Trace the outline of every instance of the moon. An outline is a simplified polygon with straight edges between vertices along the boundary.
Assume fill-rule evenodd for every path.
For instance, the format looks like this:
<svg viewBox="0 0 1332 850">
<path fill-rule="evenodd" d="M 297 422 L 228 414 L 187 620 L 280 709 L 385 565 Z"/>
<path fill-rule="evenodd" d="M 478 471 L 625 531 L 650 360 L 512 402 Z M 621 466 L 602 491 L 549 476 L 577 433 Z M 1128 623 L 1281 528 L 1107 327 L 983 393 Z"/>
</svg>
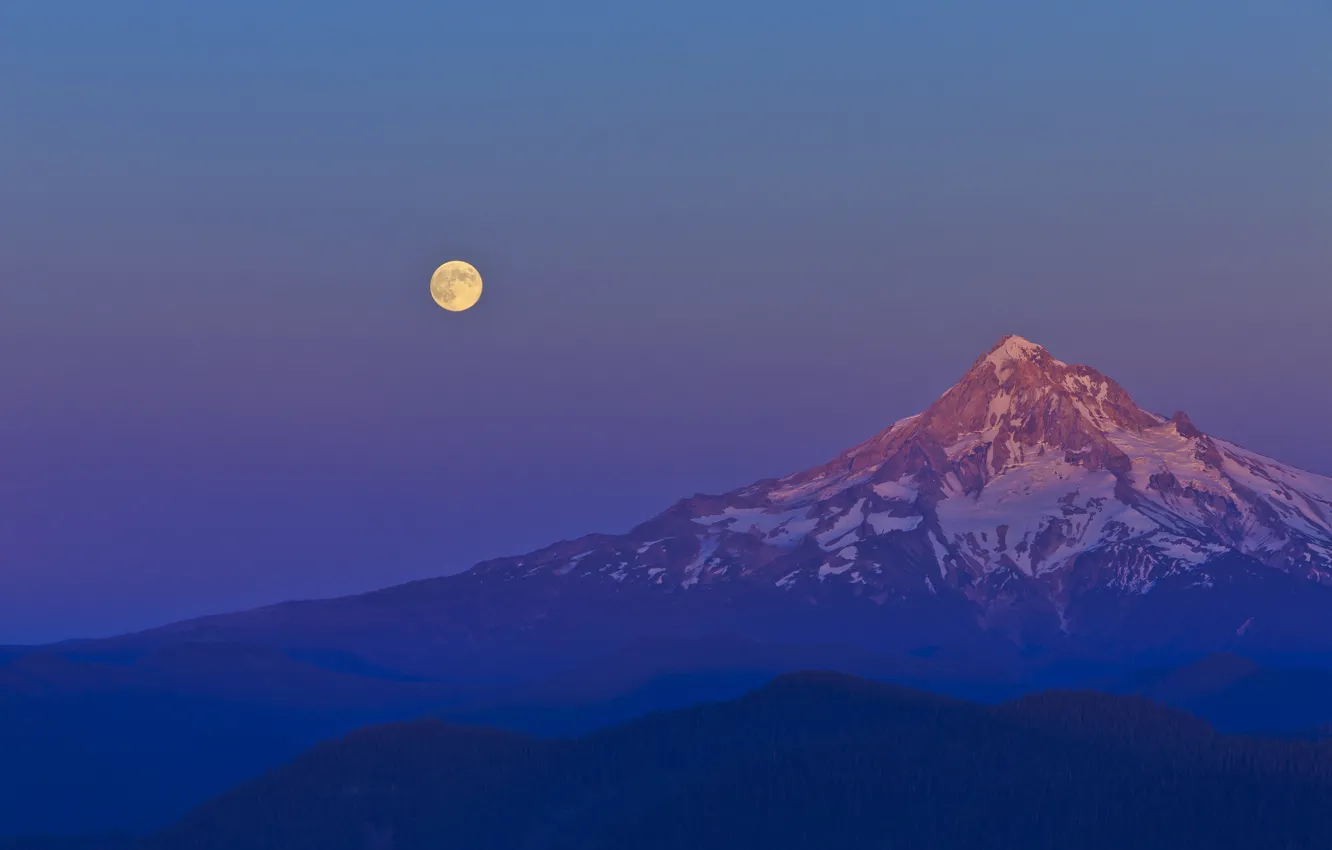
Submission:
<svg viewBox="0 0 1332 850">
<path fill-rule="evenodd" d="M 456 260 L 445 263 L 437 268 L 433 274 L 430 283 L 431 295 L 440 307 L 453 312 L 461 312 L 473 307 L 480 298 L 482 290 L 482 278 L 476 269 L 467 262 Z"/>
</svg>

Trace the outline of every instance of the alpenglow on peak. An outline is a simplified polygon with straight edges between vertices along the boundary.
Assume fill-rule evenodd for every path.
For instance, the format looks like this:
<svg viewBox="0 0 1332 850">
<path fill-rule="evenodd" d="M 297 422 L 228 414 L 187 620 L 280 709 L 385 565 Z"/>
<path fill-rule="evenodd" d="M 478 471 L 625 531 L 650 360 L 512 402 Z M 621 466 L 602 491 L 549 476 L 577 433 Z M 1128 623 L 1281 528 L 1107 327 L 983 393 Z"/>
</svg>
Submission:
<svg viewBox="0 0 1332 850">
<path fill-rule="evenodd" d="M 1048 352 L 1043 346 L 1016 335 L 1006 335 L 990 350 L 985 359 L 989 362 L 998 365 L 1009 362 L 1034 359 L 1043 356 L 1049 356 Z"/>
<path fill-rule="evenodd" d="M 1043 600 L 1054 620 L 1074 629 L 1071 581 L 1117 593 L 1145 594 L 1162 582 L 1204 583 L 1217 580 L 1206 565 L 1236 557 L 1250 567 L 1332 586 L 1332 481 L 1297 470 L 1205 434 L 1180 417 L 1169 420 L 1141 409 L 1118 383 L 1091 367 L 1058 361 L 1045 348 L 1019 336 L 1006 336 L 924 412 L 900 421 L 820 466 L 715 496 L 695 496 L 636 528 L 625 543 L 571 543 L 518 560 L 515 570 L 603 571 L 617 587 L 638 576 L 649 586 L 678 588 L 765 580 L 784 592 L 799 586 L 807 592 L 847 584 L 847 592 L 877 601 L 952 593 L 983 610 L 1012 603 L 1011 592 Z"/>
</svg>

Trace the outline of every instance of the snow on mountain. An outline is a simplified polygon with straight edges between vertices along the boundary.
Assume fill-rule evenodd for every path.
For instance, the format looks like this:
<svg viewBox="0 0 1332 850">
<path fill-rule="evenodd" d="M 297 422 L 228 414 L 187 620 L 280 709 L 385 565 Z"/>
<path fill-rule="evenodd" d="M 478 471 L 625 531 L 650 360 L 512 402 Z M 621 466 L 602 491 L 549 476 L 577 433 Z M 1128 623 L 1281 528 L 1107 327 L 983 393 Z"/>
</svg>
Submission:
<svg viewBox="0 0 1332 850">
<path fill-rule="evenodd" d="M 1236 555 L 1269 571 L 1332 586 L 1332 480 L 1290 467 L 1199 431 L 1182 412 L 1168 419 L 1140 409 L 1117 383 L 1087 366 L 1064 364 L 1036 343 L 1010 335 L 979 359 L 960 380 L 923 413 L 902 420 L 821 466 L 717 496 L 700 495 L 683 501 L 625 535 L 589 537 L 477 566 L 475 576 L 604 583 L 663 594 L 698 593 L 709 588 L 751 586 L 817 599 L 821 593 L 847 593 L 878 603 L 948 593 L 966 599 L 983 623 L 993 610 L 1036 599 L 1056 613 L 1065 632 L 1079 627 L 1067 614 L 1079 593 L 1144 595 L 1166 579 L 1205 589 L 1213 585 L 1213 567 Z"/>
</svg>

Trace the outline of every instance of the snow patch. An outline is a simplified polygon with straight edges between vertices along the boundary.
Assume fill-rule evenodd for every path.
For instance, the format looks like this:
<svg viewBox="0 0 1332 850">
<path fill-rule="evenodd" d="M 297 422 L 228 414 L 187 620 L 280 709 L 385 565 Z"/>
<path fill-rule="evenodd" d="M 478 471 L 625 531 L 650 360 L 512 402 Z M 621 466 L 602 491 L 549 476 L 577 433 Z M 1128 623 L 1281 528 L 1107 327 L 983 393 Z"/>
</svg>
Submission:
<svg viewBox="0 0 1332 850">
<path fill-rule="evenodd" d="M 866 518 L 875 535 L 893 532 L 907 532 L 917 529 L 925 518 L 921 515 L 906 517 L 893 516 L 887 513 L 873 513 Z"/>
<path fill-rule="evenodd" d="M 853 564 L 849 563 L 839 566 L 833 566 L 827 563 L 823 563 L 818 570 L 818 576 L 821 581 L 830 575 L 840 575 L 851 569 Z"/>
<path fill-rule="evenodd" d="M 951 556 L 946 546 L 937 536 L 935 532 L 931 531 L 927 536 L 931 542 L 940 572 L 941 579 L 946 579 L 948 571 L 946 560 Z"/>
<path fill-rule="evenodd" d="M 862 525 L 865 519 L 863 511 L 865 501 L 862 497 L 848 511 L 840 516 L 829 529 L 816 535 L 816 539 L 825 550 L 830 549 Z"/>
<path fill-rule="evenodd" d="M 580 561 L 592 554 L 594 550 L 590 550 L 585 552 L 572 556 L 567 562 L 553 571 L 555 575 L 563 576 L 566 575 L 575 569 Z"/>
<path fill-rule="evenodd" d="M 874 493 L 883 499 L 912 502 L 917 498 L 919 491 L 915 485 L 913 479 L 908 477 L 894 481 L 876 483 L 872 488 Z"/>
<path fill-rule="evenodd" d="M 637 554 L 643 554 L 657 544 L 672 538 L 668 537 L 664 537 L 644 543 L 636 550 Z"/>
<path fill-rule="evenodd" d="M 718 541 L 711 537 L 701 538 L 699 552 L 694 560 L 683 568 L 682 572 L 685 577 L 681 582 L 681 587 L 686 589 L 698 583 L 702 571 L 719 547 Z"/>
<path fill-rule="evenodd" d="M 797 544 L 818 525 L 818 517 L 808 517 L 809 508 L 794 510 L 772 511 L 762 508 L 743 508 L 727 507 L 723 513 L 693 518 L 693 522 L 714 528 L 723 528 L 733 532 L 754 534 L 775 546 L 789 547 Z"/>
</svg>

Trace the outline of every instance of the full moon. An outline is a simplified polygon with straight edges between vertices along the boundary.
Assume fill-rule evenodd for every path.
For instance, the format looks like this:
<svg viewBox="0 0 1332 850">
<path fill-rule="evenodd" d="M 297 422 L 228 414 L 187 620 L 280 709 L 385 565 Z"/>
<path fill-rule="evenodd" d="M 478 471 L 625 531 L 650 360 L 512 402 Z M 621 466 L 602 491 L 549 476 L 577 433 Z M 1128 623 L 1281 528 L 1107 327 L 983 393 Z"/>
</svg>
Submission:
<svg viewBox="0 0 1332 850">
<path fill-rule="evenodd" d="M 482 291 L 482 278 L 474 267 L 467 262 L 455 260 L 445 263 L 437 268 L 432 276 L 430 286 L 432 297 L 444 309 L 456 312 L 464 311 L 475 305 L 479 299 Z"/>
</svg>

